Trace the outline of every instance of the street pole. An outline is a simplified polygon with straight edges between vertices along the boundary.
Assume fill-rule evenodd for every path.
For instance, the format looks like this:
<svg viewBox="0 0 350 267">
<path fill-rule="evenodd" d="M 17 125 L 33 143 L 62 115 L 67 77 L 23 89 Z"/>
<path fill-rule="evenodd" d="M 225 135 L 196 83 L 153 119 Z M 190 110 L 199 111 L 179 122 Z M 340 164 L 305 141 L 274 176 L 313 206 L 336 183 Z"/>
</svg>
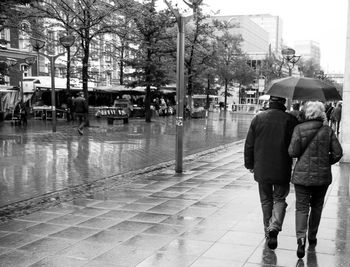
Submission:
<svg viewBox="0 0 350 267">
<path fill-rule="evenodd" d="M 42 49 L 45 45 L 45 41 L 39 40 L 40 39 L 31 38 L 30 40 L 31 44 L 38 54 L 38 62 L 39 60 L 39 55 L 41 55 L 45 57 L 50 61 L 51 73 L 51 101 L 52 123 L 52 131 L 56 133 L 56 126 L 57 122 L 56 113 L 56 102 L 55 81 L 55 62 L 58 57 L 62 56 L 66 53 L 65 52 L 57 54 L 58 55 L 50 55 L 43 53 L 38 50 Z M 69 36 L 64 36 L 59 39 L 59 42 L 66 48 L 67 48 L 73 45 L 75 41 L 75 37 L 73 36 L 67 35 Z"/>
<path fill-rule="evenodd" d="M 192 18 L 194 16 L 182 16 L 178 10 L 173 8 L 171 4 L 166 0 L 164 0 L 165 3 L 174 15 L 176 19 L 178 27 L 177 44 L 177 70 L 176 93 L 177 106 L 176 113 L 176 129 L 175 168 L 176 173 L 182 173 L 183 169 L 183 136 L 184 132 L 183 128 L 184 114 L 185 84 L 184 77 L 185 38 L 185 27 L 186 21 Z M 195 17 L 197 11 L 196 10 L 203 0 L 183 0 L 185 4 L 192 8 Z"/>
<path fill-rule="evenodd" d="M 177 58 L 177 80 L 176 85 L 177 83 L 176 90 L 177 101 L 176 122 L 176 158 L 175 163 L 176 161 L 175 171 L 178 173 L 182 173 L 183 169 L 183 131 L 184 109 L 184 56 L 185 44 L 184 46 L 185 40 L 185 18 L 179 15 L 178 20 L 178 29 Z"/>
<path fill-rule="evenodd" d="M 295 55 L 295 50 L 291 48 L 286 48 L 282 50 L 283 62 L 286 61 L 288 68 L 289 72 L 289 76 L 292 76 L 292 71 L 296 63 L 299 61 L 300 57 Z M 287 99 L 287 110 L 289 111 L 291 108 L 292 101 L 291 99 Z"/>
<path fill-rule="evenodd" d="M 57 122 L 56 117 L 56 102 L 55 83 L 55 56 L 50 56 L 49 58 L 51 66 L 51 97 L 52 115 L 52 131 L 55 132 L 56 132 L 56 126 Z"/>
<path fill-rule="evenodd" d="M 344 75 L 343 95 L 343 99 L 342 114 L 349 114 L 350 108 L 350 60 L 349 62 L 350 54 L 350 0 L 348 2 L 347 20 L 346 41 L 346 47 Z M 344 154 L 342 158 L 342 162 L 346 163 L 350 163 L 350 116 L 342 116 L 341 120 L 340 135 L 340 139 L 343 149 Z M 350 183 L 348 186 L 350 187 Z"/>
<path fill-rule="evenodd" d="M 57 58 L 64 55 L 66 53 L 64 52 L 54 56 L 43 53 L 38 51 L 38 54 L 43 56 L 47 58 L 50 62 L 51 74 L 51 103 L 52 123 L 52 132 L 56 132 L 57 119 L 56 118 L 56 101 L 55 82 L 55 62 Z"/>
</svg>

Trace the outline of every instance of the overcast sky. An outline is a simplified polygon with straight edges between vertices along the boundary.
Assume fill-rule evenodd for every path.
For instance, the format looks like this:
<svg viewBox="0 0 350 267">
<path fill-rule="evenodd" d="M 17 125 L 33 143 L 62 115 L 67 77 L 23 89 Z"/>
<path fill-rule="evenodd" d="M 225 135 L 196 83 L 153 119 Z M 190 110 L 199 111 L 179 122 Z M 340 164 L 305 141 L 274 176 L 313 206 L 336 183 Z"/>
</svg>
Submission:
<svg viewBox="0 0 350 267">
<path fill-rule="evenodd" d="M 283 37 L 285 44 L 293 48 L 294 42 L 298 40 L 312 40 L 320 43 L 321 55 L 321 66 L 327 72 L 344 72 L 345 58 L 346 30 L 348 4 L 348 0 L 292 0 L 288 1 L 284 0 L 203 0 L 203 4 L 207 5 L 207 8 L 216 11 L 220 10 L 220 15 L 268 14 L 275 15 L 282 17 L 283 23 Z M 174 3 L 178 2 L 182 2 L 182 0 L 173 0 Z"/>
</svg>

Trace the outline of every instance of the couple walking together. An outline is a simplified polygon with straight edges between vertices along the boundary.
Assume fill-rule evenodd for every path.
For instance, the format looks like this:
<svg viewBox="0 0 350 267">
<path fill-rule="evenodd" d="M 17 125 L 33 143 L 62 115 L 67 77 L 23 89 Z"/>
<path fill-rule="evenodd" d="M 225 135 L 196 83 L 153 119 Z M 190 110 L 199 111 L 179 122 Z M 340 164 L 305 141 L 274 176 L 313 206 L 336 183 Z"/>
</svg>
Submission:
<svg viewBox="0 0 350 267">
<path fill-rule="evenodd" d="M 299 124 L 295 116 L 286 112 L 285 99 L 280 97 L 270 96 L 269 109 L 258 114 L 252 120 L 245 143 L 244 153 L 245 167 L 254 173 L 254 178 L 258 183 L 259 193 L 263 216 L 263 222 L 267 244 L 270 249 L 276 249 L 278 244 L 278 235 L 281 230 L 287 207 L 286 198 L 290 190 L 290 181 L 294 184 L 296 201 L 295 212 L 295 223 L 297 242 L 297 256 L 302 259 L 305 254 L 306 239 L 310 246 L 315 246 L 317 242 L 317 232 L 320 221 L 325 197 L 328 187 L 332 183 L 331 165 L 339 161 L 342 156 L 342 148 L 333 130 L 324 123 L 325 111 L 323 103 L 317 101 L 307 103 L 305 109 L 305 120 Z M 297 159 L 292 174 L 292 167 L 293 157 Z"/>
</svg>

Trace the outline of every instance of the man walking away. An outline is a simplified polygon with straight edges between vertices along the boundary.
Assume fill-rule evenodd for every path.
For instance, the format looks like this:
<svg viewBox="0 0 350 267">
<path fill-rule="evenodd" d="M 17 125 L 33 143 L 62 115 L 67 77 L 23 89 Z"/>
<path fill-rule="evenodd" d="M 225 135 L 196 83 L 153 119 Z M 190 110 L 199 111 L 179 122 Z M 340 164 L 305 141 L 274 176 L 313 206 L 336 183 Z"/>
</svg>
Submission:
<svg viewBox="0 0 350 267">
<path fill-rule="evenodd" d="M 74 114 L 76 121 L 78 118 L 79 122 L 78 133 L 81 135 L 83 135 L 83 129 L 86 123 L 87 117 L 88 108 L 86 99 L 83 97 L 83 93 L 81 91 L 78 95 L 78 97 L 74 99 L 73 104 L 73 108 Z"/>
<path fill-rule="evenodd" d="M 292 159 L 288 153 L 288 149 L 294 127 L 298 124 L 296 117 L 286 112 L 285 103 L 286 99 L 274 96 L 271 96 L 269 102 L 269 109 L 259 113 L 252 120 L 246 139 L 244 153 L 245 167 L 254 173 L 254 178 L 258 183 L 259 193 L 263 216 L 263 222 L 267 244 L 270 249 L 276 249 L 278 244 L 277 239 L 278 233 L 282 230 L 282 226 L 285 215 L 287 205 L 286 198 L 289 193 L 292 163 Z"/>
</svg>

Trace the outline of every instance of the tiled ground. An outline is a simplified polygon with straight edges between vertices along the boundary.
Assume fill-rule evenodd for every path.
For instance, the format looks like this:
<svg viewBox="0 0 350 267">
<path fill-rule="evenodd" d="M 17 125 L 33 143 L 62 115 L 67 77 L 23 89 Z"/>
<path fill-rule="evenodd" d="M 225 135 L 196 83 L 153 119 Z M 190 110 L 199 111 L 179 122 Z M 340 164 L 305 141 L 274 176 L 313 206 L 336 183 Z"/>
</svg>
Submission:
<svg viewBox="0 0 350 267">
<path fill-rule="evenodd" d="M 176 174 L 171 170 L 167 170 L 155 176 L 144 178 L 123 186 L 116 187 L 109 191 L 98 193 L 90 199 L 77 199 L 68 203 L 19 218 L 0 225 L 0 266 L 65 266 L 101 266 L 106 267 L 113 266 L 164 267 L 174 266 L 181 267 L 185 266 L 200 267 L 231 266 L 255 267 L 260 266 L 313 266 L 318 267 L 349 266 L 350 241 L 349 182 L 349 166 L 334 166 L 334 182 L 329 190 L 318 237 L 319 241 L 315 251 L 308 251 L 303 261 L 298 261 L 295 250 L 296 244 L 294 233 L 294 191 L 288 198 L 289 205 L 283 231 L 280 235 L 278 249 L 271 251 L 265 245 L 260 207 L 256 185 L 251 174 L 243 168 L 242 142 L 213 157 L 196 161 L 185 167 L 184 174 Z"/>
</svg>

